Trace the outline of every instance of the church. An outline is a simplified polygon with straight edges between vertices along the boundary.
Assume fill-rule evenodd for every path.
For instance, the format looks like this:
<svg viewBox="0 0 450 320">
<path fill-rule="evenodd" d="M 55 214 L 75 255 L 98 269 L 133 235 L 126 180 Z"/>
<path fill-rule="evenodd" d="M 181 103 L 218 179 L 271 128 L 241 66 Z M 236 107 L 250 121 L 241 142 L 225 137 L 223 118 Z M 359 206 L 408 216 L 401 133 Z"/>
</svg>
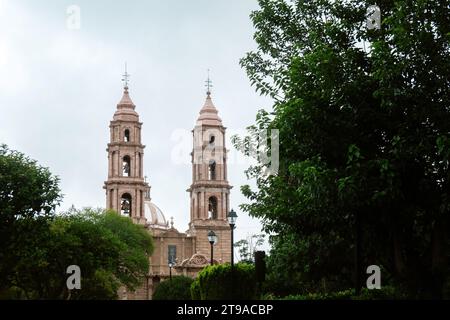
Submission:
<svg viewBox="0 0 450 320">
<path fill-rule="evenodd" d="M 130 95 L 125 72 L 125 83 L 123 95 L 117 106 L 110 125 L 110 141 L 107 145 L 108 161 L 108 177 L 104 184 L 106 196 L 106 208 L 115 210 L 122 215 L 130 217 L 134 223 L 143 225 L 153 237 L 154 251 L 150 259 L 150 268 L 147 277 L 140 288 L 134 292 L 129 292 L 123 288 L 119 290 L 119 299 L 144 300 L 150 299 L 158 283 L 169 278 L 170 274 L 194 277 L 201 269 L 210 264 L 210 243 L 208 239 L 208 232 L 213 231 L 217 236 L 213 257 L 214 263 L 231 262 L 231 233 L 227 218 L 229 210 L 230 193 L 231 187 L 227 179 L 227 152 L 225 140 L 226 129 L 212 101 L 208 78 L 206 98 L 192 131 L 193 142 L 191 155 L 192 171 L 192 182 L 188 189 L 190 204 L 190 221 L 186 232 L 180 232 L 174 227 L 173 220 L 169 223 L 160 208 L 152 201 L 150 192 L 151 188 L 144 175 L 144 146 L 141 140 L 141 131 L 143 126 Z"/>
</svg>

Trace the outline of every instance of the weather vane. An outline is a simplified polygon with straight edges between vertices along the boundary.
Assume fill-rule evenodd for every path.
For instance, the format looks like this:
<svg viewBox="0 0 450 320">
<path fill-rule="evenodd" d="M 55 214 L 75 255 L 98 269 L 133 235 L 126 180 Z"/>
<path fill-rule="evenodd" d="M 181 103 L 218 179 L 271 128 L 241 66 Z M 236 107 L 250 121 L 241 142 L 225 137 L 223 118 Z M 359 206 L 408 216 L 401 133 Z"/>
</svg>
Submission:
<svg viewBox="0 0 450 320">
<path fill-rule="evenodd" d="M 204 82 L 206 83 L 205 86 L 207 89 L 207 95 L 210 95 L 211 93 L 211 88 L 213 87 L 212 82 L 210 79 L 210 69 L 208 69 L 208 77 L 206 81 Z"/>
<path fill-rule="evenodd" d="M 124 88 L 128 88 L 128 85 L 130 74 L 128 74 L 127 69 L 127 63 L 125 63 L 125 73 L 123 75 L 122 81 L 124 84 Z"/>
</svg>

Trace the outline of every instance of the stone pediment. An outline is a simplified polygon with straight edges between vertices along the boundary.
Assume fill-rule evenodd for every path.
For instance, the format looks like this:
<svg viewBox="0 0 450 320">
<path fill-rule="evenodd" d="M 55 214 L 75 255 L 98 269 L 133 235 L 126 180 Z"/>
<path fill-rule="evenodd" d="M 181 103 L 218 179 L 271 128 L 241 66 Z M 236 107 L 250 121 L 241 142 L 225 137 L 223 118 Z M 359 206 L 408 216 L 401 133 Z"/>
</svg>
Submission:
<svg viewBox="0 0 450 320">
<path fill-rule="evenodd" d="M 209 265 L 210 264 L 210 260 L 209 260 L 202 254 L 194 254 L 191 258 L 183 260 L 179 266 L 177 267 L 186 268 L 202 268 Z M 218 263 L 214 258 L 214 265 Z"/>
<path fill-rule="evenodd" d="M 180 232 L 176 229 L 174 228 L 170 228 L 162 233 L 162 236 L 165 237 L 184 237 L 187 235 L 184 233 Z"/>
</svg>

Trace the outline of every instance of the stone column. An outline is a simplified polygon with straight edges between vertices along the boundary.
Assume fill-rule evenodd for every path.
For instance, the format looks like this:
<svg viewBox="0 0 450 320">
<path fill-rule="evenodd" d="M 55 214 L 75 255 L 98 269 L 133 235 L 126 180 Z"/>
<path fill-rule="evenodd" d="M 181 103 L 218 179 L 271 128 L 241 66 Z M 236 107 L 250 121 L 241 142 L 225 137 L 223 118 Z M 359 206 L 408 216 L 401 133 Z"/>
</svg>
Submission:
<svg viewBox="0 0 450 320">
<path fill-rule="evenodd" d="M 139 169 L 139 177 L 142 178 L 143 178 L 143 153 L 140 152 L 139 155 L 139 164 L 140 162 Z"/>
<path fill-rule="evenodd" d="M 200 213 L 200 217 L 198 218 L 203 219 L 205 218 L 205 193 L 203 190 L 201 193 L 201 199 L 200 204 L 201 202 Z"/>
<path fill-rule="evenodd" d="M 138 190 L 135 191 L 136 195 L 136 210 L 134 215 L 136 216 L 134 217 L 139 217 L 141 216 L 140 207 L 141 207 L 140 204 L 141 201 L 140 196 L 140 191 Z"/>
<path fill-rule="evenodd" d="M 190 191 L 190 197 L 191 201 L 190 206 L 190 221 L 193 221 L 194 219 L 194 205 L 195 199 L 192 197 L 193 191 Z"/>
<path fill-rule="evenodd" d="M 111 176 L 111 163 L 112 153 L 113 152 L 109 151 L 108 156 L 108 180 Z"/>
<path fill-rule="evenodd" d="M 121 195 L 118 189 L 116 189 L 116 195 L 117 193 L 116 201 L 116 205 L 115 209 L 120 215 L 121 211 Z"/>
<path fill-rule="evenodd" d="M 164 262 L 163 264 L 164 258 L 164 239 L 162 236 L 160 239 L 160 261 L 159 274 L 161 275 L 163 271 L 163 270 Z"/>
<path fill-rule="evenodd" d="M 220 215 L 218 217 L 219 219 L 223 219 L 225 218 L 224 215 L 226 211 L 226 205 L 225 192 L 222 191 L 221 196 L 221 206 Z"/>
<path fill-rule="evenodd" d="M 122 163 L 120 149 L 117 153 L 117 171 L 118 169 L 117 174 L 118 177 L 122 176 L 122 169 L 121 171 Z"/>
</svg>

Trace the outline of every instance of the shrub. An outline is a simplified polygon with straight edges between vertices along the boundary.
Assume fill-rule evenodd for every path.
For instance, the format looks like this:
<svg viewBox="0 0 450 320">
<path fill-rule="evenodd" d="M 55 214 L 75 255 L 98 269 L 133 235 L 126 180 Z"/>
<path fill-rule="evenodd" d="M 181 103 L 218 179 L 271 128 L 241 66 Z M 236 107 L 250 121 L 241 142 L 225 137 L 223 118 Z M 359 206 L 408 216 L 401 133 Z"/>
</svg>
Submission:
<svg viewBox="0 0 450 320">
<path fill-rule="evenodd" d="M 200 291 L 200 296 L 201 300 L 231 300 L 256 299 L 256 288 L 255 269 L 253 265 L 247 264 L 239 263 L 234 266 L 233 272 L 230 264 L 223 264 L 205 267 L 198 275 L 198 279 Z"/>
<path fill-rule="evenodd" d="M 407 295 L 398 288 L 391 286 L 382 286 L 381 290 L 376 289 L 370 290 L 366 288 L 362 289 L 360 295 L 352 297 L 352 299 L 357 300 L 391 300 L 408 299 Z"/>
<path fill-rule="evenodd" d="M 259 300 L 279 300 L 279 299 L 275 294 L 271 293 L 265 293 L 261 295 Z"/>
<path fill-rule="evenodd" d="M 192 300 L 201 300 L 200 285 L 198 278 L 196 278 L 192 283 L 190 288 L 191 296 Z"/>
<path fill-rule="evenodd" d="M 408 297 L 400 290 L 392 286 L 386 286 L 381 289 L 376 289 L 370 290 L 366 288 L 362 289 L 360 294 L 356 297 L 354 289 L 350 289 L 341 291 L 325 293 L 311 293 L 299 295 L 290 295 L 281 299 L 284 300 L 388 300 L 401 299 L 405 299 Z"/>
<path fill-rule="evenodd" d="M 311 293 L 300 295 L 290 295 L 283 298 L 282 300 L 350 300 L 354 294 L 354 290 L 343 290 L 345 291 L 341 291 L 326 293 Z"/>
<path fill-rule="evenodd" d="M 190 288 L 193 282 L 193 279 L 185 276 L 175 276 L 170 280 L 166 280 L 162 282 L 157 286 L 153 296 L 153 300 L 190 300 L 191 298 Z"/>
</svg>

